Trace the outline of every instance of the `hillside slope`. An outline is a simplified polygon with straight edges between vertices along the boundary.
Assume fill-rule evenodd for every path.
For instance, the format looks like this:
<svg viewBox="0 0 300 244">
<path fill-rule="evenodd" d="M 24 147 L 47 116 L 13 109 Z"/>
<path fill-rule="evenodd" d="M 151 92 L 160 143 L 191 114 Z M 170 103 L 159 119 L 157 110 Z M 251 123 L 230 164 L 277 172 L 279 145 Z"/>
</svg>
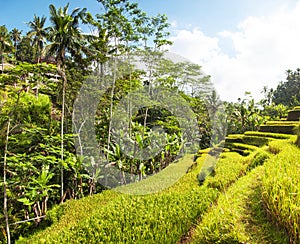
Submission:
<svg viewBox="0 0 300 244">
<path fill-rule="evenodd" d="M 275 139 L 270 141 L 268 145 L 253 151 L 247 156 L 243 156 L 235 152 L 223 152 L 214 169 L 206 178 L 204 182 L 199 183 L 198 178 L 199 172 L 204 170 L 216 162 L 215 158 L 205 152 L 197 160 L 197 165 L 193 163 L 192 156 L 185 157 L 177 164 L 181 170 L 193 165 L 192 169 L 182 177 L 173 185 L 163 191 L 149 195 L 131 195 L 110 191 L 76 201 L 70 201 L 50 211 L 47 218 L 51 226 L 27 238 L 20 238 L 17 243 L 178 243 L 184 243 L 192 240 L 197 243 L 288 243 L 288 239 L 292 243 L 299 241 L 299 198 L 300 188 L 299 177 L 300 149 L 291 144 L 296 139 Z M 286 174 L 281 169 L 293 163 L 291 168 L 294 172 L 289 171 L 290 181 L 280 181 L 281 173 Z M 170 167 L 169 173 L 174 175 L 174 168 Z M 168 167 L 162 176 L 168 177 Z M 185 239 L 186 233 L 190 233 L 191 238 Z M 156 182 L 147 182 L 148 186 L 155 183 Z M 281 226 L 281 231 L 278 231 L 277 225 Z M 278 201 L 271 201 L 276 197 Z M 196 230 L 191 232 L 197 224 Z M 131 189 L 139 189 L 135 186 Z M 282 191 L 276 192 L 276 188 Z M 283 204 L 287 200 L 289 204 Z M 278 194 L 283 198 L 278 198 Z M 295 187 L 291 188 L 294 183 Z"/>
</svg>

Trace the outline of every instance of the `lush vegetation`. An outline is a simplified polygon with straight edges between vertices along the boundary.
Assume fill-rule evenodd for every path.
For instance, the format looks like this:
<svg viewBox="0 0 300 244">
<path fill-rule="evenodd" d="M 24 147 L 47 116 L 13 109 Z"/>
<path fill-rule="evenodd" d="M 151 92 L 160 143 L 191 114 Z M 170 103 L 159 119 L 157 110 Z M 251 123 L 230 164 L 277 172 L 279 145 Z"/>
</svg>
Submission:
<svg viewBox="0 0 300 244">
<path fill-rule="evenodd" d="M 208 77 L 202 74 L 201 66 L 187 62 L 174 62 L 166 58 L 164 51 L 171 43 L 168 39 L 168 21 L 165 15 L 150 16 L 141 10 L 137 4 L 127 0 L 98 0 L 101 11 L 93 17 L 86 8 L 70 10 L 68 5 L 63 7 L 49 6 L 49 27 L 45 16 L 34 16 L 27 24 L 30 30 L 25 33 L 15 28 L 9 31 L 4 25 L 0 26 L 0 158 L 0 202 L 0 242 L 39 243 L 108 243 L 112 242 L 175 243 L 179 240 L 212 243 L 242 243 L 299 242 L 299 190 L 300 100 L 299 69 L 287 72 L 287 80 L 279 83 L 276 89 L 263 88 L 264 99 L 256 102 L 248 92 L 236 102 L 221 102 Z M 92 34 L 85 34 L 80 29 L 85 25 L 91 30 Z M 278 232 L 277 225 L 283 229 Z"/>
<path fill-rule="evenodd" d="M 299 201 L 300 203 L 299 194 L 300 190 L 299 167 L 300 163 L 299 156 L 300 158 L 299 149 L 294 145 L 285 143 L 271 142 L 276 145 L 269 145 L 272 146 L 276 146 L 280 148 L 281 152 L 266 163 L 265 169 L 265 173 L 262 179 L 262 199 L 266 209 L 274 222 L 278 223 L 285 228 L 289 235 L 291 240 L 295 243 L 300 241 L 299 208 Z"/>
<path fill-rule="evenodd" d="M 250 155 L 252 164 L 251 171 L 242 177 L 217 199 L 217 203 L 204 216 L 194 231 L 193 242 L 198 243 L 293 243 L 299 243 L 299 211 L 297 211 L 299 202 L 299 176 L 298 161 L 299 149 L 294 144 L 294 138 L 287 140 L 273 140 L 268 147 L 265 147 Z"/>
<path fill-rule="evenodd" d="M 42 225 L 49 209 L 69 199 L 77 199 L 100 192 L 111 187 L 120 186 L 139 181 L 166 168 L 184 152 L 195 150 L 196 134 L 202 133 L 200 146 L 205 148 L 210 145 L 212 130 L 211 113 L 206 105 L 209 97 L 213 97 L 215 103 L 220 103 L 207 76 L 203 76 L 199 65 L 188 63 L 175 63 L 163 57 L 162 47 L 172 44 L 168 39 L 168 24 L 166 15 L 149 16 L 140 9 L 135 2 L 106 0 L 98 2 L 103 11 L 93 17 L 85 8 L 70 10 L 68 5 L 63 7 L 49 6 L 50 26 L 46 26 L 46 17 L 35 16 L 28 24 L 30 31 L 23 36 L 20 30 L 14 29 L 10 32 L 2 25 L 0 29 L 1 73 L 0 77 L 1 111 L 0 125 L 1 141 L 1 186 L 1 213 L 1 240 L 14 241 L 21 235 L 26 235 L 38 226 Z M 189 124 L 181 111 L 187 107 L 194 115 L 195 123 L 192 131 L 182 129 Z M 172 93 L 178 98 L 161 109 L 161 98 Z M 96 141 L 92 149 L 88 141 L 90 128 L 95 128 L 94 134 Z M 80 29 L 81 25 L 86 25 L 97 34 L 83 34 Z M 95 98 L 98 102 L 90 118 L 91 101 Z M 125 99 L 128 109 L 125 113 L 120 105 Z M 161 97 L 154 97 L 157 102 L 151 102 L 151 95 L 157 92 Z M 137 59 L 145 65 L 143 69 L 135 65 Z M 214 139 L 219 140 L 225 136 L 221 131 Z M 89 84 L 99 84 L 98 89 L 90 89 Z M 152 129 L 156 127 L 162 127 L 164 131 Z M 99 151 L 100 159 L 92 151 Z M 137 102 L 139 106 L 144 102 L 146 107 L 137 107 Z M 182 172 L 171 181 L 179 179 Z"/>
<path fill-rule="evenodd" d="M 60 220 L 49 228 L 42 232 L 25 241 L 29 243 L 41 241 L 47 243 L 55 242 L 60 243 L 67 243 L 71 241 L 75 243 L 90 242 L 94 243 L 105 242 L 155 242 L 174 243 L 189 229 L 192 223 L 195 223 L 198 217 L 208 209 L 217 196 L 217 191 L 211 188 L 203 187 L 198 187 L 197 170 L 194 170 L 182 178 L 173 186 L 164 192 L 145 196 L 138 196 L 122 194 L 102 207 L 97 208 L 88 213 L 83 208 L 84 214 L 80 210 L 83 205 L 89 205 L 90 199 L 88 198 L 82 199 L 81 204 L 77 206 L 77 202 L 68 202 L 68 209 Z M 198 161 L 198 170 L 206 159 L 205 158 Z M 84 215 L 84 221 L 78 219 L 79 215 Z M 191 156 L 183 160 L 191 161 Z M 165 178 L 166 174 L 160 176 Z M 71 220 L 69 216 L 73 216 Z"/>
<path fill-rule="evenodd" d="M 112 191 L 106 191 L 101 194 L 75 201 L 70 201 L 50 211 L 46 220 L 52 223 L 51 227 L 41 231 L 27 239 L 21 239 L 19 243 L 66 243 L 70 241 L 77 243 L 116 242 L 142 242 L 151 243 L 161 241 L 169 243 L 175 243 L 180 240 L 186 240 L 198 243 L 239 243 L 243 242 L 256 243 L 295 243 L 299 241 L 298 223 L 299 215 L 297 208 L 299 188 L 298 183 L 297 165 L 298 159 L 291 155 L 299 155 L 300 149 L 293 145 L 295 137 L 288 139 L 277 139 L 271 142 L 270 145 L 258 149 L 246 157 L 234 152 L 224 152 L 211 175 L 207 175 L 203 183 L 199 184 L 198 178 L 199 170 L 204 171 L 214 162 L 213 157 L 206 153 L 197 159 L 197 165 L 170 188 L 159 193 L 141 196 L 123 194 Z M 167 168 L 156 176 L 155 181 L 166 177 L 173 172 Z M 186 167 L 192 164 L 192 156 L 183 158 L 179 163 Z M 288 173 L 277 169 L 282 166 L 287 169 L 290 177 L 286 178 Z M 287 153 L 292 151 L 294 153 L 287 157 Z M 190 236 L 185 235 L 190 230 Z M 143 181 L 137 184 L 144 184 Z M 274 169 L 274 164 L 278 165 Z M 93 206 L 98 206 L 94 210 Z"/>
</svg>

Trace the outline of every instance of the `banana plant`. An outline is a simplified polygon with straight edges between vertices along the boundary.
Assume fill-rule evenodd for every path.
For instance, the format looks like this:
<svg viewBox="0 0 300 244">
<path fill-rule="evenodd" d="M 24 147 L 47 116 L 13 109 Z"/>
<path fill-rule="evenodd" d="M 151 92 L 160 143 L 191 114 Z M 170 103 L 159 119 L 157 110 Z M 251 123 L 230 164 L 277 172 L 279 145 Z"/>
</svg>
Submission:
<svg viewBox="0 0 300 244">
<path fill-rule="evenodd" d="M 57 184 L 51 184 L 51 180 L 55 174 L 49 170 L 49 167 L 43 167 L 41 172 L 38 174 L 37 178 L 33 178 L 28 187 L 28 191 L 26 193 L 25 197 L 23 198 L 18 199 L 18 201 L 23 203 L 24 205 L 28 206 L 32 206 L 33 209 L 35 213 L 35 217 L 40 217 L 46 214 L 47 210 L 47 204 L 49 197 L 49 193 L 50 193 L 55 189 L 53 188 L 57 188 L 61 187 Z"/>
</svg>

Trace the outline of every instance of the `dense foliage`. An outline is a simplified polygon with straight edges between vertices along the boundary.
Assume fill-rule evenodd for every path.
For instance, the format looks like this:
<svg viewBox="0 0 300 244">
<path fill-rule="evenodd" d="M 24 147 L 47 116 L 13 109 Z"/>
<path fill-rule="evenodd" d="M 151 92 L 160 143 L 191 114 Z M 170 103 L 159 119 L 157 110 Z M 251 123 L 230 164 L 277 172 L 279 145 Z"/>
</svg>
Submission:
<svg viewBox="0 0 300 244">
<path fill-rule="evenodd" d="M 298 121 L 289 122 L 284 120 L 292 106 L 299 105 L 299 70 L 287 72 L 287 82 L 281 82 L 275 90 L 263 87 L 264 98 L 257 103 L 248 92 L 236 102 L 222 102 L 213 88 L 210 78 L 202 73 L 201 66 L 187 62 L 174 62 L 167 58 L 164 51 L 171 43 L 168 39 L 169 24 L 165 15 L 149 16 L 139 8 L 138 4 L 125 0 L 98 0 L 101 11 L 93 17 L 86 8 L 69 10 L 69 5 L 62 7 L 49 6 L 49 26 L 45 26 L 48 18 L 34 15 L 33 20 L 28 22 L 29 31 L 25 33 L 15 28 L 10 31 L 4 25 L 0 26 L 0 159 L 0 201 L 4 203 L 0 207 L 0 241 L 9 243 L 53 223 L 46 236 L 35 234 L 32 240 L 39 240 L 64 242 L 87 241 L 119 242 L 134 241 L 177 242 L 210 206 L 217 196 L 250 170 L 261 164 L 270 157 L 267 151 L 258 151 L 258 147 L 270 144 L 269 151 L 277 154 L 282 150 L 272 147 L 274 139 L 287 139 L 288 135 L 270 133 L 244 132 L 273 127 L 288 127 L 290 133 L 298 133 L 298 146 L 300 141 L 299 130 L 295 131 Z M 298 216 L 287 212 L 288 207 L 269 200 L 277 194 L 271 189 L 273 172 L 270 166 L 266 166 L 266 176 L 262 179 L 264 190 L 264 204 L 276 220 L 285 227 L 292 238 L 299 240 Z M 186 171 L 188 167 L 198 169 L 186 175 L 175 185 L 160 193 L 147 196 L 128 196 L 107 190 L 116 186 L 124 190 L 133 188 L 131 193 L 140 193 L 140 185 L 144 189 L 162 188 L 163 183 L 169 180 L 177 181 Z M 185 153 L 199 151 L 198 156 L 209 153 L 217 158 L 207 165 L 204 157 L 198 160 L 198 167 L 189 160 L 177 162 L 177 158 Z M 286 176 L 278 174 L 276 179 L 281 185 L 284 198 L 293 199 L 280 177 Z M 200 187 L 196 177 L 202 166 L 206 169 L 201 185 L 208 173 L 212 173 Z M 231 152 L 224 153 L 214 171 L 215 162 L 224 145 Z M 82 25 L 87 25 L 93 34 L 86 34 L 81 31 Z M 226 133 L 233 134 L 223 143 Z M 294 153 L 298 152 L 295 147 L 287 149 Z M 96 141 L 89 140 L 92 131 Z M 279 167 L 286 167 L 284 159 Z M 189 129 L 193 121 L 195 126 Z M 215 147 L 211 153 L 209 147 Z M 82 239 L 82 232 L 87 239 Z"/>
<path fill-rule="evenodd" d="M 140 9 L 137 4 L 125 0 L 119 1 L 108 0 L 99 2 L 104 11 L 93 17 L 86 9 L 69 10 L 68 5 L 57 9 L 53 4 L 49 6 L 50 26 L 46 26 L 46 17 L 34 16 L 33 20 L 28 22 L 29 32 L 22 36 L 22 31 L 14 29 L 10 32 L 2 25 L 0 29 L 0 44 L 1 66 L 0 84 L 1 104 L 0 132 L 1 156 L 3 162 L 1 166 L 1 201 L 5 203 L 1 210 L 1 240 L 13 241 L 20 235 L 25 235 L 42 223 L 48 209 L 68 199 L 77 199 L 103 191 L 105 187 L 97 182 L 104 175 L 109 176 L 108 166 L 119 170 L 121 174 L 110 178 L 110 185 L 121 185 L 139 181 L 166 168 L 186 146 L 188 135 L 184 135 L 176 115 L 157 104 L 130 112 L 129 139 L 133 141 L 135 150 L 143 150 L 151 147 L 157 132 L 151 128 L 159 126 L 165 130 L 161 135 L 166 144 L 152 157 L 144 160 L 130 157 L 123 152 L 122 144 L 114 139 L 112 123 L 113 113 L 119 102 L 137 89 L 145 88 L 149 94 L 156 89 L 167 89 L 183 99 L 196 115 L 198 133 L 201 133 L 200 147 L 204 148 L 210 146 L 212 133 L 211 112 L 216 113 L 217 107 L 210 110 L 208 97 L 212 92 L 215 105 L 220 106 L 220 101 L 215 95 L 208 76 L 203 76 L 200 66 L 185 62 L 175 63 L 163 57 L 162 47 L 172 43 L 168 40 L 168 25 L 166 15 L 149 16 Z M 97 106 L 93 124 L 99 149 L 106 161 L 101 173 L 87 170 L 92 161 L 82 153 L 85 149 L 84 145 L 75 144 L 78 138 L 85 138 L 81 127 L 74 123 L 73 105 L 80 90 L 86 80 L 91 80 L 100 84 L 107 84 Z M 79 27 L 84 24 L 95 30 L 96 35 L 83 34 Z M 135 67 L 134 62 L 135 57 L 144 63 L 146 68 Z M 87 98 L 99 95 L 96 90 L 91 92 Z M 220 130 L 215 142 L 225 136 Z"/>
</svg>

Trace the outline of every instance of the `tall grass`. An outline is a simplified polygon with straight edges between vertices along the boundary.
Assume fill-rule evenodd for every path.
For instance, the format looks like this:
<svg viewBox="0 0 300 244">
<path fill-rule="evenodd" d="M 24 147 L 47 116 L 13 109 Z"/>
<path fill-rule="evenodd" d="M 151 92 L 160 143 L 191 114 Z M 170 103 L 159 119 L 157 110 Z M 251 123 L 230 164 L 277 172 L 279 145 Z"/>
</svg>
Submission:
<svg viewBox="0 0 300 244">
<path fill-rule="evenodd" d="M 300 243 L 300 149 L 290 143 L 280 144 L 280 142 L 273 142 L 273 144 L 279 144 L 276 146 L 281 147 L 281 152 L 268 161 L 265 166 L 265 174 L 262 183 L 262 196 L 263 202 L 271 218 L 285 228 L 289 235 L 291 243 Z"/>
<path fill-rule="evenodd" d="M 269 142 L 269 153 L 263 147 L 245 157 L 233 152 L 222 153 L 213 173 L 205 178 L 204 184 L 199 186 L 198 175 L 202 168 L 212 160 L 212 156 L 204 153 L 197 161 L 197 166 L 190 172 L 186 174 L 172 186 L 156 194 L 140 196 L 124 194 L 108 191 L 93 197 L 84 198 L 78 201 L 71 201 L 51 212 L 49 219 L 54 223 L 50 227 L 26 239 L 20 239 L 19 243 L 177 243 L 200 218 L 202 221 L 196 231 L 195 242 L 200 243 L 286 243 L 287 240 L 283 230 L 287 232 L 292 243 L 299 243 L 300 197 L 300 149 L 291 144 L 292 138 L 288 140 L 274 140 Z M 176 164 L 181 170 L 185 167 L 192 164 L 192 156 Z M 160 182 L 157 176 L 144 182 L 145 186 L 149 187 L 156 182 Z M 278 230 L 267 220 L 270 218 L 283 227 L 282 230 Z M 162 173 L 161 177 L 169 177 L 168 172 L 173 175 L 176 171 L 176 167 Z M 133 190 L 139 189 L 140 185 L 132 185 Z M 217 199 L 218 204 L 208 211 Z"/>
<path fill-rule="evenodd" d="M 176 184 L 162 192 L 150 195 L 139 196 L 116 193 L 112 193 L 112 199 L 102 204 L 98 201 L 98 206 L 94 202 L 97 198 L 101 199 L 101 194 L 93 198 L 84 198 L 79 203 L 75 201 L 70 202 L 62 217 L 55 222 L 52 226 L 26 239 L 20 239 L 18 243 L 174 243 L 181 238 L 204 212 L 208 209 L 218 196 L 218 191 L 215 189 L 199 186 L 197 175 L 209 155 L 205 155 L 197 160 L 197 168 L 182 177 Z M 189 160 L 188 164 L 192 163 L 192 157 L 184 160 Z M 91 210 L 90 203 L 93 207 Z"/>
<path fill-rule="evenodd" d="M 261 204 L 261 179 L 264 170 L 262 166 L 259 166 L 245 176 L 239 179 L 236 183 L 229 187 L 227 191 L 220 195 L 216 205 L 205 215 L 195 230 L 192 243 L 244 243 L 255 243 L 259 244 L 266 243 L 288 243 L 288 239 L 284 232 L 268 222 L 268 218 Z"/>
<path fill-rule="evenodd" d="M 300 121 L 299 124 L 296 128 L 296 132 L 297 136 L 296 144 L 299 148 L 300 146 Z"/>
</svg>

